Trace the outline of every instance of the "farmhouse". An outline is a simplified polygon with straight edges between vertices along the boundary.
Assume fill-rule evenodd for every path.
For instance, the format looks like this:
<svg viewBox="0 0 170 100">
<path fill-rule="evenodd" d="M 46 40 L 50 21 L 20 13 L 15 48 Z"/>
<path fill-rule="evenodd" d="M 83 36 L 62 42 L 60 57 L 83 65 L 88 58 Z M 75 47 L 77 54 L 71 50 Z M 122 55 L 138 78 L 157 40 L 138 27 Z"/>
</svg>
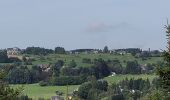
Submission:
<svg viewBox="0 0 170 100">
<path fill-rule="evenodd" d="M 7 55 L 19 55 L 21 53 L 21 49 L 17 48 L 19 47 L 16 47 L 12 48 L 7 48 Z"/>
</svg>

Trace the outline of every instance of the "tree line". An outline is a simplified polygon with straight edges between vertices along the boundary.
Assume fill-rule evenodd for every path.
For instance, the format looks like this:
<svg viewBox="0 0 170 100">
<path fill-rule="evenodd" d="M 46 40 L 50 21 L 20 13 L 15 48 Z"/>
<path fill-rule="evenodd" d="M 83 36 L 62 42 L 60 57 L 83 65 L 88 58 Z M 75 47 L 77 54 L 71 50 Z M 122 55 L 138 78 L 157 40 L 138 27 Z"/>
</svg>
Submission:
<svg viewBox="0 0 170 100">
<path fill-rule="evenodd" d="M 108 76 L 112 75 L 113 73 L 118 74 L 137 74 L 148 73 L 152 73 L 152 70 L 154 70 L 154 65 L 148 64 L 145 66 L 144 66 L 146 70 L 144 71 L 143 71 L 141 66 L 139 65 L 137 61 L 127 61 L 126 66 L 127 67 L 123 67 L 119 60 L 106 60 L 106 61 L 100 58 L 99 59 L 89 60 L 81 60 L 84 62 L 89 63 L 89 61 L 93 64 L 89 67 L 79 67 L 74 60 L 71 60 L 67 67 L 66 65 L 65 67 L 65 63 L 63 60 L 59 60 L 55 63 L 53 64 L 49 64 L 47 68 L 37 65 L 32 65 L 32 67 L 25 65 L 15 63 L 15 64 L 1 66 L 0 68 L 1 70 L 5 70 L 7 73 L 6 79 L 9 83 L 14 84 L 35 83 L 40 82 L 43 86 L 46 85 L 78 85 L 83 83 L 87 81 L 89 77 L 93 75 L 94 76 L 98 79 L 101 79 Z"/>
<path fill-rule="evenodd" d="M 93 76 L 88 80 L 89 81 L 84 83 L 79 87 L 78 91 L 75 91 L 73 92 L 74 96 L 77 96 L 81 99 L 90 100 L 100 100 L 104 98 L 107 100 L 133 100 L 144 99 L 146 95 L 149 95 L 152 90 L 153 86 L 154 88 L 155 86 L 154 82 L 150 82 L 149 79 L 145 79 L 147 80 L 141 78 L 137 79 L 132 78 L 130 79 L 125 78 L 125 79 L 117 83 L 114 83 L 110 85 L 108 85 L 107 81 L 103 80 L 98 80 Z M 147 98 L 149 98 L 148 96 Z"/>
</svg>

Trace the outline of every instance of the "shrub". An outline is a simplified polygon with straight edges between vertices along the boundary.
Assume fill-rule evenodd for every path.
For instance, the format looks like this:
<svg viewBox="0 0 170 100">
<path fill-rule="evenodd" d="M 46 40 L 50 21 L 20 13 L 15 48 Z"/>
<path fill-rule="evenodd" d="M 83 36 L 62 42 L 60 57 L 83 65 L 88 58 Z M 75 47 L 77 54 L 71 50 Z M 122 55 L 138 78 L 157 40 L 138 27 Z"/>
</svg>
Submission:
<svg viewBox="0 0 170 100">
<path fill-rule="evenodd" d="M 52 85 L 57 85 L 61 86 L 66 85 L 77 85 L 81 84 L 87 80 L 80 76 L 61 76 L 59 77 L 54 77 L 53 81 L 52 82 L 51 81 Z"/>
<path fill-rule="evenodd" d="M 47 82 L 41 81 L 39 83 L 40 86 L 47 86 L 49 84 Z"/>
</svg>

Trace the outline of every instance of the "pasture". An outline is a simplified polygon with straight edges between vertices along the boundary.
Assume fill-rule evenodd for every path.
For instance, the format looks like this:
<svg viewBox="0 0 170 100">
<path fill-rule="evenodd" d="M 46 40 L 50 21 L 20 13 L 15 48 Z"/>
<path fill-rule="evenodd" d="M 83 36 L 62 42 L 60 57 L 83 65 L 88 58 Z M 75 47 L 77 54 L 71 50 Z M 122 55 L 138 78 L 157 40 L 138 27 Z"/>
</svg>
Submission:
<svg viewBox="0 0 170 100">
<path fill-rule="evenodd" d="M 101 58 L 105 60 L 119 60 L 124 67 L 126 66 L 126 62 L 129 61 L 137 60 L 139 64 L 154 63 L 156 63 L 163 60 L 162 57 L 149 57 L 149 58 L 144 60 L 141 58 L 136 58 L 130 54 L 121 55 L 111 54 L 107 54 L 101 53 L 99 54 L 52 54 L 44 56 L 42 56 L 28 55 L 32 58 L 34 58 L 33 65 L 42 64 L 51 64 L 57 62 L 57 60 L 63 60 L 65 62 L 65 66 L 67 66 L 71 60 L 74 60 L 76 63 L 78 67 L 88 67 L 92 65 L 93 64 L 83 63 L 82 60 L 84 58 L 91 59 L 92 62 L 95 59 Z"/>
<path fill-rule="evenodd" d="M 43 98 L 48 99 L 52 97 L 50 96 L 56 96 L 55 91 L 60 91 L 64 93 L 63 96 L 65 97 L 67 89 L 67 86 L 46 86 L 42 87 L 38 85 L 40 84 L 25 84 L 24 86 L 23 84 L 24 88 L 24 91 L 22 92 L 24 95 L 28 95 L 30 97 L 34 99 L 32 100 L 37 100 L 37 99 L 42 97 Z M 113 83 L 117 83 L 122 80 L 126 78 L 127 77 L 128 79 L 133 78 L 137 79 L 138 78 L 148 79 L 147 78 L 151 81 L 152 81 L 152 79 L 156 77 L 156 75 L 152 75 L 143 74 L 139 75 L 118 75 L 105 77 L 104 80 L 108 80 L 107 81 L 109 84 L 110 85 Z M 79 85 L 72 85 L 68 86 L 68 93 L 72 94 L 71 93 L 75 90 L 78 89 Z M 16 87 L 23 86 L 21 85 L 11 85 L 11 87 L 18 88 Z"/>
<path fill-rule="evenodd" d="M 118 75 L 105 77 L 104 80 L 106 80 L 109 84 L 116 83 L 117 83 L 125 79 L 125 78 L 132 79 L 130 78 L 139 79 L 137 78 L 147 79 L 148 78 L 151 82 L 156 76 L 157 78 L 157 76 L 153 74 L 153 75 L 142 74 L 136 75 L 126 74 L 128 75 Z"/>
<path fill-rule="evenodd" d="M 38 85 L 40 84 L 26 84 L 22 85 L 12 85 L 10 86 L 15 88 L 23 86 L 24 90 L 23 90 L 22 94 L 26 95 L 30 97 L 34 100 L 38 100 L 38 98 L 52 99 L 51 98 L 51 96 L 56 96 L 55 91 L 59 91 L 64 93 L 63 96 L 65 96 L 67 92 L 66 93 L 67 89 L 67 86 L 46 86 L 42 87 Z M 79 85 L 72 85 L 68 86 L 68 93 L 71 93 L 79 87 Z"/>
</svg>

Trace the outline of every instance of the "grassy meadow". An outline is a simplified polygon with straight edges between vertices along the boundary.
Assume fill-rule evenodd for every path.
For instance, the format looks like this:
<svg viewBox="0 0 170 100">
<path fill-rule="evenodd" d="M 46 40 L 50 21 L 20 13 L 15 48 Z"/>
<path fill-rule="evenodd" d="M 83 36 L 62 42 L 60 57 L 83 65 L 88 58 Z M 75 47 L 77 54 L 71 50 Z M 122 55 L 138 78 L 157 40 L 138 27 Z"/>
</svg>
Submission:
<svg viewBox="0 0 170 100">
<path fill-rule="evenodd" d="M 143 74 L 137 75 L 133 75 L 127 74 L 129 75 L 118 75 L 105 77 L 104 80 L 106 80 L 109 84 L 116 83 L 117 83 L 125 79 L 126 78 L 131 79 L 129 78 L 139 79 L 137 78 L 147 79 L 148 78 L 151 82 L 156 76 L 157 78 L 157 76 L 153 74 L 154 75 Z"/>
<path fill-rule="evenodd" d="M 82 59 L 84 58 L 88 58 L 92 60 L 93 61 L 94 59 L 101 58 L 105 60 L 114 60 L 116 59 L 120 61 L 124 67 L 126 66 L 126 62 L 128 61 L 137 60 L 139 64 L 154 63 L 159 62 L 157 61 L 162 61 L 162 58 L 160 57 L 150 57 L 150 58 L 146 60 L 142 60 L 141 58 L 136 58 L 134 57 L 130 54 L 123 55 L 107 54 L 52 54 L 44 56 L 31 55 L 27 55 L 35 60 L 32 61 L 33 66 L 34 65 L 41 64 L 47 64 L 54 63 L 58 60 L 62 60 L 65 62 L 65 66 L 67 66 L 67 65 L 71 60 L 75 60 L 76 64 L 77 62 L 77 67 L 89 67 L 93 64 L 82 63 Z M 55 91 L 61 91 L 65 94 L 62 95 L 65 96 L 66 95 L 67 87 L 68 86 L 48 86 L 42 87 L 38 85 L 40 84 L 25 84 L 24 87 L 24 91 L 22 92 L 24 95 L 28 95 L 30 97 L 34 99 L 32 100 L 37 100 L 37 99 L 42 97 L 43 98 L 50 99 L 52 95 L 53 96 L 56 96 Z M 155 76 L 156 78 L 156 75 L 152 75 L 143 74 L 139 75 L 118 75 L 105 77 L 104 80 L 107 80 L 109 84 L 109 85 L 113 83 L 117 83 L 122 80 L 126 78 L 127 77 L 128 79 L 133 78 L 141 78 L 145 79 L 149 78 L 151 81 Z M 79 85 L 70 85 L 68 91 L 69 89 L 69 93 L 71 93 L 79 87 Z M 10 86 L 15 88 L 20 86 L 22 85 L 12 85 Z"/>
<path fill-rule="evenodd" d="M 52 97 L 50 96 L 55 96 L 55 94 L 56 96 L 55 91 L 61 91 L 65 94 L 62 95 L 64 96 L 66 95 L 67 87 L 68 86 L 46 86 L 42 87 L 38 85 L 40 84 L 26 84 L 22 86 L 24 86 L 24 91 L 22 92 L 24 95 L 28 95 L 30 97 L 34 99 L 32 100 L 36 100 L 41 97 L 48 99 Z M 128 79 L 133 78 L 137 79 L 138 78 L 148 79 L 151 80 L 156 77 L 156 75 L 152 75 L 143 74 L 139 75 L 118 75 L 105 77 L 104 80 L 107 80 L 110 86 L 113 83 L 117 83 L 122 80 L 126 78 L 127 77 Z M 68 87 L 68 92 L 71 93 L 75 90 L 78 89 L 79 85 L 71 85 L 69 86 Z M 15 88 L 19 87 L 23 85 L 13 85 L 12 85 L 10 86 Z"/>
<path fill-rule="evenodd" d="M 40 84 L 27 84 L 23 85 L 11 85 L 11 87 L 15 88 L 23 86 L 24 90 L 23 90 L 22 94 L 27 95 L 32 98 L 34 99 L 32 100 L 38 100 L 38 98 L 52 99 L 51 98 L 51 96 L 56 96 L 55 91 L 59 91 L 64 93 L 63 96 L 67 95 L 66 94 L 67 88 L 67 86 L 46 86 L 42 87 L 38 85 Z M 78 89 L 79 85 L 71 85 L 69 86 L 68 87 L 68 93 L 72 93 L 74 90 Z"/>
<path fill-rule="evenodd" d="M 93 64 L 82 63 L 82 59 L 84 58 L 88 58 L 92 60 L 92 61 L 97 58 L 101 58 L 105 60 L 113 60 L 117 59 L 121 62 L 123 66 L 126 66 L 126 62 L 129 61 L 137 60 L 139 64 L 154 63 L 159 62 L 157 61 L 162 61 L 162 57 L 150 57 L 150 58 L 146 60 L 142 60 L 141 58 L 136 58 L 130 54 L 121 55 L 111 54 L 105 54 L 101 53 L 99 54 L 52 54 L 44 56 L 40 56 L 30 55 L 29 56 L 34 59 L 33 64 L 34 65 L 41 64 L 45 64 L 54 63 L 58 60 L 62 60 L 64 61 L 66 66 L 67 66 L 70 61 L 73 60 L 76 62 L 78 67 L 88 67 L 92 65 Z"/>
</svg>

